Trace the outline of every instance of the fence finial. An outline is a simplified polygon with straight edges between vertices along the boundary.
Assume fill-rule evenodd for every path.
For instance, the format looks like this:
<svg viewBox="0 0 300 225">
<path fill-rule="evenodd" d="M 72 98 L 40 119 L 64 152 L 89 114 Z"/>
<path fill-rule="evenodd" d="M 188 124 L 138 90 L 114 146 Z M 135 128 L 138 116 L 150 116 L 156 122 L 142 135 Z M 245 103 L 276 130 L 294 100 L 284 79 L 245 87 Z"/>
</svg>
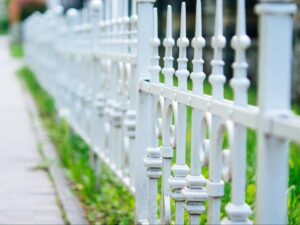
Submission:
<svg viewBox="0 0 300 225">
<path fill-rule="evenodd" d="M 234 75 L 230 82 L 230 83 L 234 90 L 235 94 L 235 100 L 236 104 L 243 105 L 243 106 L 247 105 L 247 90 L 250 84 L 250 82 L 247 77 L 247 68 L 248 66 L 246 58 L 246 49 L 250 46 L 251 40 L 246 34 L 246 23 L 245 4 L 245 0 L 238 0 L 237 16 L 236 29 L 236 33 L 231 42 L 232 47 L 235 51 L 235 61 L 232 66 L 234 71 Z"/>
<path fill-rule="evenodd" d="M 154 8 L 153 11 L 153 38 L 158 38 L 158 21 L 157 8 Z"/>
<path fill-rule="evenodd" d="M 167 13 L 167 26 L 166 37 L 163 42 L 163 44 L 165 48 L 164 67 L 162 71 L 164 73 L 165 79 L 165 84 L 168 86 L 173 86 L 173 76 L 175 71 L 173 67 L 173 60 L 172 49 L 175 43 L 174 39 L 172 37 L 172 8 L 169 4 L 168 6 Z"/>
<path fill-rule="evenodd" d="M 166 37 L 168 38 L 172 38 L 172 8 L 169 4 L 168 6 L 167 11 L 167 32 Z"/>
<path fill-rule="evenodd" d="M 101 0 L 92 0 L 90 4 L 91 5 L 89 5 L 92 10 L 97 11 L 100 9 L 102 2 Z"/>
<path fill-rule="evenodd" d="M 189 72 L 187 69 L 187 61 L 188 63 L 187 54 L 187 48 L 189 44 L 189 41 L 186 36 L 186 4 L 187 3 L 183 2 L 181 8 L 181 22 L 180 37 L 177 41 L 177 45 L 179 48 L 178 66 L 178 70 L 176 71 L 176 75 L 178 78 L 178 85 L 179 89 L 184 90 L 188 89 L 187 88 L 187 77 L 189 76 Z"/>
<path fill-rule="evenodd" d="M 60 15 L 62 15 L 64 10 L 63 6 L 61 5 L 56 5 L 54 9 L 55 14 Z"/>
<path fill-rule="evenodd" d="M 246 19 L 245 4 L 245 0 L 238 0 L 237 17 L 237 24 L 236 33 L 237 35 L 241 35 L 246 33 Z"/>
<path fill-rule="evenodd" d="M 159 56 L 158 48 L 160 44 L 160 40 L 158 38 L 158 23 L 157 8 L 154 8 L 153 11 L 153 37 L 151 40 L 152 55 L 151 56 L 151 68 L 150 66 L 151 80 L 152 82 L 157 83 L 159 82 L 159 74 L 161 69 L 159 65 L 159 61 L 160 57 Z"/>
<path fill-rule="evenodd" d="M 216 4 L 216 8 L 215 25 L 215 35 L 222 35 L 223 33 L 223 0 L 217 0 Z"/>
<path fill-rule="evenodd" d="M 136 15 L 137 11 L 137 4 L 136 0 L 132 0 L 132 13 L 130 14 L 135 15 Z"/>
<path fill-rule="evenodd" d="M 195 36 L 198 37 L 202 36 L 202 5 L 201 0 L 197 0 L 196 7 L 196 23 L 195 32 Z"/>
<path fill-rule="evenodd" d="M 186 37 L 186 3 L 184 2 L 182 2 L 181 9 L 181 22 L 180 33 L 180 37 L 182 38 Z"/>
<path fill-rule="evenodd" d="M 209 80 L 213 87 L 212 94 L 214 98 L 222 100 L 224 96 L 224 84 L 226 80 L 226 79 L 223 73 L 224 62 L 222 58 L 222 51 L 226 44 L 226 40 L 224 36 L 223 35 L 223 0 L 217 0 L 216 12 L 215 19 L 215 31 L 214 35 L 212 39 L 212 46 L 214 50 L 214 56 L 212 62 L 211 60 L 212 69 L 212 73 L 210 77 L 209 76 Z"/>
<path fill-rule="evenodd" d="M 69 18 L 74 17 L 78 15 L 77 10 L 73 8 L 72 8 L 68 10 L 67 13 L 67 17 Z"/>
<path fill-rule="evenodd" d="M 68 10 L 67 13 L 67 20 L 70 25 L 73 26 L 75 25 L 77 16 L 78 16 L 78 11 L 76 9 L 72 8 Z"/>
<path fill-rule="evenodd" d="M 202 58 L 202 49 L 204 48 L 205 44 L 205 40 L 202 35 L 202 13 L 201 0 L 197 0 L 196 11 L 196 19 L 195 36 L 192 41 L 192 45 L 194 49 L 194 58 L 192 62 L 193 64 L 193 71 L 191 74 L 191 78 L 193 82 L 193 92 L 196 94 L 202 94 L 203 92 L 203 82 L 206 76 L 205 75 L 203 71 L 203 67 L 204 61 Z"/>
</svg>

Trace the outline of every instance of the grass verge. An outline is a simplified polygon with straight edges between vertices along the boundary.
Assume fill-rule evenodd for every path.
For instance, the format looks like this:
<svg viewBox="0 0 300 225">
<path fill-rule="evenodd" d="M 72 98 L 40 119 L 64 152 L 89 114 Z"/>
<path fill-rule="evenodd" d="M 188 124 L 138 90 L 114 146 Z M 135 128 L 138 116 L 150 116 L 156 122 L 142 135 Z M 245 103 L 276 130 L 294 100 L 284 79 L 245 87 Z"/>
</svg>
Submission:
<svg viewBox="0 0 300 225">
<path fill-rule="evenodd" d="M 95 189 L 96 178 L 92 169 L 89 163 L 89 147 L 79 136 L 73 133 L 65 121 L 57 119 L 54 101 L 38 83 L 33 73 L 27 67 L 23 67 L 17 73 L 20 78 L 24 82 L 31 93 L 38 107 L 40 117 L 47 131 L 59 154 L 67 176 L 72 181 L 73 187 L 80 199 L 85 209 L 88 220 L 92 224 L 133 224 L 134 220 L 134 200 L 132 196 L 107 167 L 103 165 L 99 190 Z"/>
<path fill-rule="evenodd" d="M 21 58 L 25 55 L 24 54 L 23 48 L 21 43 L 14 43 L 10 45 L 10 52 L 12 57 L 17 58 Z"/>
</svg>

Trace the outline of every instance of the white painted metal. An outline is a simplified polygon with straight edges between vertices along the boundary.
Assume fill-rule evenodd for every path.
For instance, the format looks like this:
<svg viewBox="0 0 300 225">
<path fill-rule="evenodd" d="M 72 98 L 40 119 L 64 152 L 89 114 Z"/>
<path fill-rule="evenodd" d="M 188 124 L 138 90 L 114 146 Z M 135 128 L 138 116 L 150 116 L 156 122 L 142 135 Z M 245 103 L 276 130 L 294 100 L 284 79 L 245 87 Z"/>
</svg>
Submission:
<svg viewBox="0 0 300 225">
<path fill-rule="evenodd" d="M 151 98 L 150 94 L 140 92 L 135 94 L 139 97 L 137 97 L 137 102 L 136 106 L 137 112 L 136 136 L 141 138 L 137 138 L 134 154 L 135 154 L 135 168 L 136 174 L 135 178 L 136 198 L 136 219 L 138 223 L 144 223 L 148 219 L 149 213 L 147 194 L 150 192 L 147 184 L 148 179 L 147 178 L 146 169 L 143 163 L 143 160 L 146 155 L 146 150 L 151 144 Z M 138 32 L 137 55 L 139 56 L 137 59 L 137 76 L 135 82 L 136 88 L 134 91 L 139 92 L 137 87 L 139 80 L 150 80 L 151 78 L 149 73 L 151 52 L 150 40 L 153 36 L 152 34 L 153 20 L 152 18 L 154 1 L 149 1 L 137 0 L 138 20 L 137 24 L 138 28 Z M 149 41 L 145 46 L 144 40 Z"/>
<path fill-rule="evenodd" d="M 230 153 L 230 168 L 228 171 L 232 181 L 232 189 L 231 202 L 226 207 L 228 218 L 223 221 L 223 223 L 228 224 L 240 223 L 245 224 L 251 224 L 247 217 L 251 214 L 251 209 L 245 202 L 246 176 L 246 165 L 247 167 L 246 158 L 247 134 L 247 128 L 239 124 L 235 123 L 234 125 L 232 145 Z M 235 52 L 235 62 L 233 63 L 234 77 L 231 79 L 230 83 L 234 91 L 234 104 L 244 107 L 247 106 L 247 88 L 249 87 L 250 83 L 247 77 L 247 69 L 248 65 L 246 59 L 246 50 L 250 45 L 250 39 L 246 34 L 246 25 L 245 4 L 245 0 L 238 0 L 237 9 L 236 35 L 232 39 L 231 44 Z"/>
<path fill-rule="evenodd" d="M 171 199 L 170 186 L 168 180 L 171 175 L 171 160 L 173 156 L 173 151 L 171 140 L 172 136 L 171 132 L 172 122 L 172 118 L 174 114 L 174 110 L 176 110 L 172 105 L 170 100 L 164 99 L 161 108 L 163 109 L 162 118 L 162 137 L 161 156 L 163 159 L 162 178 L 161 201 L 160 219 L 162 224 L 169 224 L 171 221 L 171 206 L 170 197 Z M 173 77 L 175 70 L 173 67 L 173 62 L 172 47 L 174 46 L 175 42 L 172 36 L 172 11 L 171 6 L 168 6 L 167 13 L 166 36 L 163 42 L 164 48 L 165 46 L 164 66 L 162 70 L 165 80 L 165 84 L 168 88 L 173 86 Z"/>
<path fill-rule="evenodd" d="M 175 201 L 176 212 L 175 213 L 175 224 L 184 224 L 184 207 L 185 199 L 182 191 L 186 184 L 186 177 L 189 173 L 189 169 L 185 162 L 186 154 L 186 130 L 187 132 L 186 123 L 187 118 L 186 111 L 186 105 L 177 102 L 177 112 L 175 124 L 176 128 L 180 128 L 176 130 L 176 163 L 172 166 L 172 170 L 173 176 L 169 178 L 169 182 L 172 189 L 172 197 Z M 186 54 L 189 41 L 186 37 L 186 6 L 184 1 L 181 7 L 181 25 L 180 36 L 177 41 L 177 45 L 179 49 L 178 68 L 175 74 L 176 74 L 178 81 L 178 89 L 183 91 L 187 91 L 187 79 L 189 75 L 189 71 L 187 69 L 187 64 L 188 60 Z"/>
<path fill-rule="evenodd" d="M 260 114 L 258 120 L 262 123 L 270 116 L 277 111 L 286 111 L 290 110 L 291 88 L 291 69 L 292 47 L 292 26 L 293 24 L 292 15 L 296 10 L 296 6 L 290 2 L 276 1 L 271 2 L 263 1 L 255 8 L 260 17 L 259 28 L 260 35 L 259 46 L 259 99 Z M 266 134 L 261 127 L 258 131 L 257 141 L 258 145 L 257 172 L 257 209 L 257 224 L 282 224 L 286 223 L 286 218 L 287 204 L 286 193 L 288 182 L 288 141 L 289 140 Z"/>
<path fill-rule="evenodd" d="M 65 118 L 70 125 L 91 147 L 91 157 L 95 172 L 101 175 L 99 159 L 108 165 L 136 197 L 136 223 L 143 224 L 184 224 L 184 210 L 188 213 L 189 224 L 199 224 L 201 216 L 206 210 L 204 206 L 208 201 L 208 224 L 252 224 L 248 217 L 253 212 L 245 199 L 246 178 L 247 128 L 256 130 L 258 139 L 257 162 L 257 183 L 256 224 L 282 224 L 286 222 L 286 196 L 288 173 L 288 141 L 292 140 L 300 143 L 300 118 L 290 112 L 290 92 L 292 25 L 292 14 L 296 9 L 291 1 L 277 0 L 262 0 L 257 9 L 260 18 L 259 75 L 259 107 L 248 105 L 248 88 L 246 51 L 250 44 L 250 40 L 246 33 L 246 15 L 245 0 L 237 0 L 236 32 L 231 41 L 231 45 L 235 52 L 235 60 L 233 64 L 233 78 L 229 81 L 234 93 L 234 101 L 223 99 L 223 91 L 226 80 L 223 71 L 222 51 L 226 43 L 223 33 L 223 0 L 216 0 L 215 18 L 215 32 L 212 41 L 214 56 L 212 63 L 212 74 L 208 77 L 212 87 L 212 96 L 203 94 L 203 84 L 206 77 L 203 71 L 204 62 L 202 57 L 205 40 L 202 35 L 201 0 L 197 0 L 195 36 L 191 42 L 194 49 L 193 70 L 191 75 L 187 69 L 188 60 L 186 52 L 190 42 L 186 37 L 186 4 L 182 3 L 181 14 L 180 36 L 176 43 L 179 49 L 178 68 L 175 73 L 173 62 L 173 49 L 175 42 L 172 36 L 172 8 L 168 5 L 167 14 L 166 36 L 163 42 L 165 53 L 163 60 L 164 66 L 160 67 L 157 9 L 153 9 L 154 0 L 131 0 L 131 15 L 128 15 L 128 0 L 94 0 L 81 11 L 70 9 L 64 17 L 62 7 L 57 6 L 43 14 L 35 13 L 24 23 L 26 62 L 35 73 L 40 84 L 54 97 L 59 115 Z M 226 207 L 227 218 L 221 218 L 220 208 L 224 190 L 224 181 L 231 183 L 231 200 Z M 187 149 L 187 107 L 191 107 L 191 149 Z M 228 136 L 229 148 L 224 150 L 222 144 L 224 136 Z M 205 177 L 202 172 L 202 167 L 209 165 L 209 176 Z M 193 85 L 193 91 L 187 89 L 189 75 Z M 190 164 L 186 162 L 186 152 L 190 150 Z M 173 81 L 175 75 L 178 80 L 178 86 L 174 86 Z M 175 203 L 175 211 L 170 210 L 173 199 Z M 160 191 L 161 206 L 157 204 Z M 164 76 L 164 83 L 160 83 L 160 76 Z M 157 188 L 161 177 L 161 191 Z"/>
<path fill-rule="evenodd" d="M 157 106 L 158 96 L 152 95 L 151 98 L 151 139 L 150 141 L 151 145 L 147 149 L 147 155 L 144 160 L 145 165 L 147 169 L 147 174 L 149 178 L 149 197 L 148 201 L 149 207 L 149 211 L 148 220 L 149 224 L 157 224 L 157 205 L 158 183 L 158 179 L 161 175 L 162 159 L 160 155 L 160 149 L 158 145 L 158 141 L 156 135 L 156 125 L 155 121 L 157 118 Z M 159 63 L 158 48 L 160 44 L 160 40 L 158 39 L 158 35 L 157 31 L 158 23 L 157 9 L 154 7 L 153 20 L 153 37 L 151 40 L 152 53 L 151 58 L 151 65 L 150 69 L 151 75 L 151 81 L 155 83 L 159 83 L 159 76 L 160 68 Z"/>
<path fill-rule="evenodd" d="M 221 198 L 224 193 L 224 183 L 221 178 L 222 156 L 222 140 L 224 134 L 219 134 L 222 132 L 219 128 L 223 126 L 222 121 L 220 117 L 213 114 L 211 123 L 210 132 L 210 142 L 209 165 L 209 178 L 207 181 L 208 195 L 209 199 L 208 208 L 208 224 L 220 224 L 220 216 Z M 226 79 L 223 73 L 223 69 L 224 63 L 222 59 L 222 49 L 225 47 L 226 41 L 225 37 L 223 35 L 223 0 L 216 0 L 215 25 L 215 32 L 212 38 L 212 46 L 214 50 L 214 57 L 211 63 L 212 69 L 212 73 L 209 77 L 209 81 L 212 86 L 212 98 L 219 101 L 223 101 L 224 84 Z"/>
<path fill-rule="evenodd" d="M 192 124 L 191 157 L 191 170 L 190 174 L 186 178 L 186 186 L 182 192 L 184 196 L 186 203 L 186 209 L 189 214 L 190 224 L 200 224 L 200 215 L 206 210 L 203 204 L 207 199 L 207 192 L 205 188 L 206 180 L 203 176 L 201 172 L 201 164 L 199 154 L 204 151 L 203 149 L 205 138 L 206 131 L 207 127 L 207 122 L 205 118 L 205 111 L 202 111 L 196 108 L 192 108 Z M 193 82 L 193 93 L 196 95 L 203 95 L 203 83 L 206 76 L 203 71 L 203 67 L 202 50 L 205 45 L 205 40 L 202 36 L 202 9 L 200 0 L 197 1 L 196 17 L 196 21 L 195 36 L 192 42 L 192 45 L 194 49 L 193 70 L 191 74 L 191 78 Z"/>
</svg>

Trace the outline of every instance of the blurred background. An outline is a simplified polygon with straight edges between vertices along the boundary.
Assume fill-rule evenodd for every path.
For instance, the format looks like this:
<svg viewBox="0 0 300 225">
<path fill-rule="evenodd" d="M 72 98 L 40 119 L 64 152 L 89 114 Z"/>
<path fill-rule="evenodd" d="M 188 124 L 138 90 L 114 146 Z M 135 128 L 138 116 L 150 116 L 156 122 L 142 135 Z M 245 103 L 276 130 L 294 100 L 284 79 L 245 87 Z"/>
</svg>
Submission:
<svg viewBox="0 0 300 225">
<path fill-rule="evenodd" d="M 65 11 L 70 8 L 74 8 L 79 9 L 89 2 L 89 0 L 0 0 L 0 34 L 10 33 L 12 43 L 22 43 L 22 31 L 21 27 L 22 21 L 36 11 L 44 12 L 48 8 L 60 4 L 64 7 Z M 254 7 L 258 0 L 247 0 L 247 32 L 253 41 L 251 47 L 248 51 L 249 73 L 249 77 L 253 85 L 256 86 L 257 56 L 257 39 L 259 35 L 257 30 L 257 17 L 254 11 Z M 209 63 L 212 57 L 212 50 L 210 46 L 210 42 L 214 29 L 214 8 L 215 1 L 209 0 L 203 0 L 203 31 L 207 44 L 204 51 L 205 67 L 205 73 L 210 74 L 211 67 Z M 156 5 L 159 13 L 159 35 L 162 40 L 165 34 L 165 28 L 166 8 L 169 3 L 173 8 L 173 19 L 174 39 L 178 38 L 179 34 L 180 7 L 182 0 L 157 0 Z M 293 99 L 300 102 L 300 15 L 298 9 L 298 13 L 295 17 L 294 47 L 293 74 Z M 224 34 L 229 41 L 235 31 L 236 1 L 230 0 L 224 0 Z M 196 0 L 187 0 L 187 7 L 188 23 L 187 34 L 190 40 L 194 36 Z M 228 79 L 232 76 L 232 70 L 231 65 L 234 55 L 228 40 L 224 55 L 225 65 L 225 74 Z M 189 59 L 192 59 L 193 52 L 191 46 L 188 51 Z M 174 47 L 174 56 L 177 57 L 178 53 L 178 49 Z M 163 57 L 163 48 L 161 48 L 160 53 Z M 300 5 L 300 0 L 295 0 L 298 5 Z"/>
</svg>

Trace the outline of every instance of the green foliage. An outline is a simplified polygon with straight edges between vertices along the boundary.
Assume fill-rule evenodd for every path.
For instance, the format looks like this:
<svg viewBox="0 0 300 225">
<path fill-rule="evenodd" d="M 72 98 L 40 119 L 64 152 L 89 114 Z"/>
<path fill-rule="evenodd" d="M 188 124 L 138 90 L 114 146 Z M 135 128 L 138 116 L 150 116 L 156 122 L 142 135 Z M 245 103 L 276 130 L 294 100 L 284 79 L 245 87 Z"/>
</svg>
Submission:
<svg viewBox="0 0 300 225">
<path fill-rule="evenodd" d="M 54 101 L 39 85 L 35 79 L 31 71 L 27 68 L 22 68 L 19 72 L 19 76 L 24 80 L 35 99 L 39 108 L 41 117 L 49 133 L 52 140 L 57 148 L 66 171 L 67 176 L 73 181 L 74 187 L 85 207 L 89 221 L 93 224 L 132 224 L 134 216 L 134 201 L 131 195 L 106 166 L 102 167 L 100 186 L 100 190 L 95 190 L 95 186 L 96 180 L 95 175 L 89 163 L 89 158 L 90 150 L 86 143 L 78 136 L 71 131 L 66 122 L 57 119 Z M 290 151 L 290 169 L 288 199 L 288 224 L 300 224 L 300 160 L 300 149 L 298 145 L 292 143 Z M 253 209 L 255 205 L 256 188 L 255 186 L 256 178 L 256 134 L 253 130 L 248 130 L 247 141 L 247 171 L 246 201 Z M 188 165 L 190 160 L 190 150 L 191 126 L 191 108 L 188 108 L 187 141 L 187 158 Z M 222 208 L 221 215 L 225 217 L 225 206 L 230 200 L 231 187 L 229 183 L 225 183 L 225 195 L 222 201 Z M 256 103 L 256 89 L 249 89 L 249 103 L 255 105 Z M 227 86 L 225 88 L 225 96 L 228 100 L 233 98 L 232 90 Z M 211 86 L 206 82 L 204 86 L 204 90 L 205 94 L 211 94 Z M 225 132 L 224 139 L 224 147 L 228 145 L 227 136 Z M 201 224 L 206 222 L 207 216 L 205 215 L 201 217 Z M 300 108 L 296 106 L 292 106 L 294 111 L 299 114 Z M 208 169 L 203 167 L 203 174 L 207 177 L 208 173 Z M 190 90 L 193 87 L 190 81 L 188 84 Z M 255 220 L 255 213 L 250 218 Z M 174 209 L 174 202 L 172 199 L 172 209 Z M 176 85 L 176 78 L 173 83 Z M 158 185 L 161 186 L 161 179 Z M 159 194 L 158 203 L 161 197 Z"/>
<path fill-rule="evenodd" d="M 24 55 L 23 47 L 22 44 L 18 43 L 13 43 L 15 44 L 11 44 L 10 47 L 10 53 L 12 57 L 17 58 L 22 58 Z"/>
<path fill-rule="evenodd" d="M 74 190 L 78 194 L 85 209 L 87 217 L 91 224 L 133 224 L 134 220 L 134 200 L 132 196 L 128 191 L 118 180 L 108 167 L 102 166 L 100 183 L 101 187 L 98 191 L 95 188 L 96 178 L 94 172 L 89 163 L 89 158 L 90 150 L 88 146 L 79 136 L 72 132 L 66 122 L 57 118 L 54 101 L 41 87 L 35 78 L 33 73 L 27 68 L 23 67 L 18 72 L 19 77 L 23 80 L 33 96 L 38 107 L 40 116 L 45 127 L 48 131 L 50 137 L 57 149 L 66 173 L 72 182 Z M 39 168 L 43 168 L 48 165 L 45 161 L 45 165 L 38 165 Z"/>
<path fill-rule="evenodd" d="M 20 18 L 22 22 L 23 21 L 28 17 L 35 12 L 41 12 L 41 13 L 45 12 L 46 8 L 46 5 L 44 4 L 38 4 L 33 2 L 29 2 L 31 3 L 28 3 L 22 7 Z"/>
<path fill-rule="evenodd" d="M 1 16 L 0 21 L 0 35 L 3 35 L 8 33 L 9 29 L 9 21 L 7 15 L 3 16 Z M 9 3 L 9 0 L 5 0 L 4 3 L 5 7 L 7 7 Z"/>
<path fill-rule="evenodd" d="M 44 159 L 44 160 L 33 167 L 30 169 L 34 171 L 38 170 L 41 170 L 48 171 L 50 167 L 54 162 L 54 160 L 50 159 Z"/>
<path fill-rule="evenodd" d="M 7 19 L 0 19 L 0 35 L 7 34 L 9 29 L 9 23 Z"/>
</svg>

